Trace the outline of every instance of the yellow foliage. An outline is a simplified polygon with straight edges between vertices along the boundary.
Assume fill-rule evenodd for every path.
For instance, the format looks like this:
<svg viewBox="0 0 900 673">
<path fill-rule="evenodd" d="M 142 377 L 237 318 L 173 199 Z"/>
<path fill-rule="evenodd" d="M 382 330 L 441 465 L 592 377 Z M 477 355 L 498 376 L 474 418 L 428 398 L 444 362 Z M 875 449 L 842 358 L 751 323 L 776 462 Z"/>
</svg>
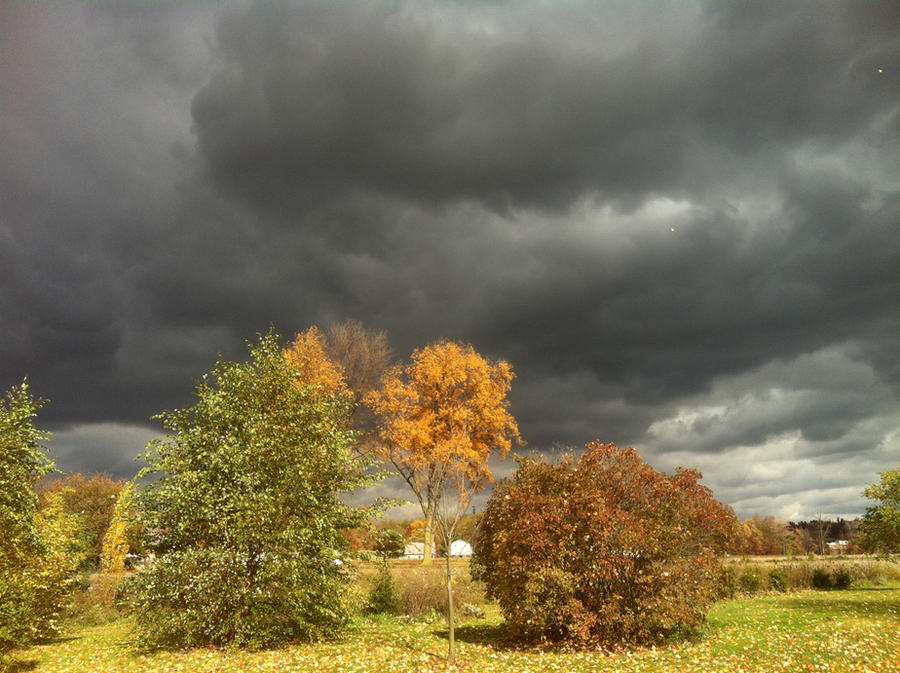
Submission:
<svg viewBox="0 0 900 673">
<path fill-rule="evenodd" d="M 507 397 L 514 376 L 511 366 L 505 361 L 491 362 L 477 353 L 471 345 L 444 340 L 414 351 L 409 366 L 389 370 L 383 378 L 381 388 L 367 395 L 366 400 L 381 419 L 379 431 L 387 458 L 393 462 L 416 490 L 427 491 L 435 482 L 436 475 L 454 482 L 461 494 L 476 490 L 493 478 L 487 464 L 493 450 L 504 458 L 513 441 L 521 442 L 517 424 L 510 412 Z"/>
<path fill-rule="evenodd" d="M 423 519 L 416 519 L 408 525 L 405 531 L 405 538 L 411 541 L 424 541 L 424 533 L 426 525 L 426 521 Z"/>
<path fill-rule="evenodd" d="M 101 572 L 123 572 L 125 568 L 125 560 L 129 550 L 126 534 L 126 530 L 130 521 L 131 511 L 133 505 L 134 489 L 133 482 L 124 486 L 118 495 L 114 512 L 103 539 L 101 555 Z"/>
<path fill-rule="evenodd" d="M 305 331 L 298 333 L 292 343 L 285 350 L 285 357 L 297 373 L 297 386 L 313 385 L 318 387 L 324 395 L 332 395 L 341 392 L 346 392 L 347 388 L 341 367 L 333 362 L 326 353 L 325 338 L 316 326 L 312 326 Z"/>
</svg>

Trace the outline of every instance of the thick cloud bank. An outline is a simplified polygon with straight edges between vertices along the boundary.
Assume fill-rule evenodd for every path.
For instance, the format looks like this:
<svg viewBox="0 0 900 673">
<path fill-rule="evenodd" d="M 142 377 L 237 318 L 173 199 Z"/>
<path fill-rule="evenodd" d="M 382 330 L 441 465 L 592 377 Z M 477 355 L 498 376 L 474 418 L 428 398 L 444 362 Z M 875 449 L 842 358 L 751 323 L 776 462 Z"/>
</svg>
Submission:
<svg viewBox="0 0 900 673">
<path fill-rule="evenodd" d="M 897 3 L 379 3 L 310 3 L 110 5 L 12 2 L 0 9 L 0 316 L 0 384 L 5 388 L 28 375 L 36 391 L 52 400 L 43 418 L 58 431 L 53 446 L 66 469 L 107 469 L 121 475 L 154 429 L 150 415 L 189 402 L 192 381 L 211 368 L 217 355 L 241 357 L 245 340 L 273 323 L 284 333 L 351 316 L 389 332 L 398 355 L 441 336 L 471 341 L 481 352 L 511 360 L 517 372 L 512 405 L 532 450 L 598 439 L 634 445 L 658 467 L 698 466 L 718 495 L 746 515 L 755 512 L 800 518 L 859 514 L 866 505 L 859 492 L 900 456 L 900 236 L 900 51 Z"/>
</svg>

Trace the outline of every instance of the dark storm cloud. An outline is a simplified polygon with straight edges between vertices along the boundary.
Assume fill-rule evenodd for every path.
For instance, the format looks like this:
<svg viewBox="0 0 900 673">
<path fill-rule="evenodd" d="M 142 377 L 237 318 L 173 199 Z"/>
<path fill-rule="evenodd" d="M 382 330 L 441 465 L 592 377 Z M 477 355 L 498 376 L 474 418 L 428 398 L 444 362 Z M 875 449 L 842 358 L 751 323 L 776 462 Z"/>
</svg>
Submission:
<svg viewBox="0 0 900 673">
<path fill-rule="evenodd" d="M 899 250 L 888 232 L 898 217 L 897 203 L 887 202 L 872 214 L 864 208 L 876 188 L 846 171 L 797 165 L 810 144 L 826 155 L 834 146 L 862 137 L 869 148 L 894 138 L 882 121 L 897 103 L 896 74 L 878 74 L 876 66 L 897 63 L 898 48 L 879 29 L 888 17 L 867 6 L 854 34 L 846 33 L 852 7 L 797 3 L 782 11 L 716 5 L 688 22 L 676 14 L 634 24 L 628 42 L 591 39 L 611 7 L 582 7 L 581 24 L 560 19 L 569 32 L 564 42 L 551 26 L 556 15 L 524 9 L 499 17 L 491 11 L 443 12 L 431 6 L 418 13 L 400 6 L 261 6 L 229 13 L 216 30 L 220 69 L 192 101 L 199 153 L 207 170 L 223 189 L 282 219 L 302 237 L 314 236 L 342 249 L 360 247 L 392 261 L 397 243 L 449 271 L 457 286 L 472 285 L 446 249 L 463 234 L 479 281 L 496 296 L 482 302 L 483 320 L 472 328 L 485 341 L 534 354 L 554 367 L 591 368 L 640 397 L 696 390 L 713 376 L 760 364 L 773 355 L 801 352 L 866 331 L 873 338 L 895 323 L 879 317 L 897 286 L 878 279 L 893 278 Z M 331 209 L 330 220 L 313 215 L 324 199 L 345 203 L 362 193 L 386 193 L 418 203 L 476 200 L 514 220 L 521 211 L 566 208 L 586 193 L 627 212 L 657 194 L 700 203 L 673 243 L 645 230 L 630 234 L 626 220 L 608 233 L 634 239 L 623 259 L 611 259 L 603 245 L 558 218 L 542 240 L 527 241 L 494 261 L 477 251 L 494 233 L 447 226 L 426 213 L 418 230 L 386 223 L 393 214 L 371 198 L 361 219 Z M 764 188 L 780 203 L 774 230 L 759 232 L 729 204 L 736 191 Z M 496 266 L 516 264 L 518 255 L 538 256 L 541 275 L 521 283 L 505 284 Z M 426 277 L 414 275 L 428 302 L 445 305 Z M 455 323 L 479 307 L 455 300 Z"/>
<path fill-rule="evenodd" d="M 740 174 L 734 154 L 743 162 L 772 161 L 769 151 L 815 141 L 831 143 L 865 131 L 896 102 L 897 73 L 877 73 L 877 67 L 898 63 L 898 46 L 870 28 L 847 34 L 848 16 L 856 6 L 807 3 L 749 11 L 742 5 L 713 3 L 709 11 L 692 17 L 692 8 L 653 5 L 637 20 L 619 26 L 628 38 L 600 28 L 621 9 L 607 4 L 580 6 L 578 24 L 563 11 L 510 8 L 503 13 L 425 5 L 419 13 L 404 5 L 264 5 L 231 13 L 216 30 L 220 69 L 198 93 L 192 107 L 201 154 L 212 176 L 227 189 L 272 207 L 351 187 L 428 201 L 472 198 L 503 207 L 564 205 L 587 190 L 628 201 L 656 191 L 688 195 L 707 191 L 711 169 Z M 860 9 L 878 24 L 891 19 L 868 7 Z"/>
<path fill-rule="evenodd" d="M 699 465 L 745 514 L 767 503 L 785 516 L 827 504 L 835 513 L 860 511 L 860 486 L 896 460 L 900 371 L 900 237 L 900 91 L 896 3 L 622 3 L 593 4 L 303 3 L 136 5 L 9 3 L 0 8 L 0 127 L 6 155 L 0 165 L 0 385 L 7 388 L 28 373 L 37 392 L 54 400 L 43 417 L 58 430 L 54 445 L 68 466 L 127 468 L 151 433 L 149 415 L 190 401 L 191 382 L 212 367 L 217 356 L 243 357 L 243 342 L 273 323 L 285 333 L 352 316 L 389 331 L 398 356 L 441 336 L 469 341 L 491 357 L 510 359 L 517 372 L 512 404 L 531 450 L 601 439 L 636 445 L 660 466 Z M 741 455 L 754 469 L 731 475 Z"/>
</svg>

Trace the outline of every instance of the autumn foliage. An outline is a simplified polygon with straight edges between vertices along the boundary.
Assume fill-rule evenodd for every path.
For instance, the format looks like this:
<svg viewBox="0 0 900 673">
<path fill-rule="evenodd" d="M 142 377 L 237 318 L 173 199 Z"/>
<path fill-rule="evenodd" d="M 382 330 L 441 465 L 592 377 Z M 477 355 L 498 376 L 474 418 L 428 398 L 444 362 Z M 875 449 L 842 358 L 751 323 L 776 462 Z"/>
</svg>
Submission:
<svg viewBox="0 0 900 673">
<path fill-rule="evenodd" d="M 341 367 L 331 360 L 327 354 L 325 337 L 316 326 L 312 326 L 306 330 L 297 334 L 294 340 L 284 351 L 285 357 L 290 367 L 295 371 L 297 376 L 296 385 L 300 387 L 310 386 L 325 396 L 348 392 Z"/>
<path fill-rule="evenodd" d="M 126 559 L 129 552 L 129 545 L 127 537 L 128 528 L 134 518 L 134 483 L 128 483 L 122 487 L 117 496 L 113 513 L 102 541 L 102 550 L 100 560 L 101 570 L 105 572 L 124 572 Z"/>
<path fill-rule="evenodd" d="M 741 522 L 741 535 L 737 551 L 743 554 L 752 555 L 781 555 L 799 553 L 804 550 L 803 539 L 800 529 L 791 529 L 789 522 L 770 516 L 762 517 L 758 515 L 754 516 Z"/>
<path fill-rule="evenodd" d="M 433 524 L 445 490 L 450 490 L 464 498 L 492 480 L 488 459 L 495 452 L 503 458 L 514 441 L 520 441 L 517 424 L 510 412 L 507 397 L 514 376 L 511 366 L 505 361 L 493 362 L 484 358 L 470 345 L 449 341 L 441 341 L 413 352 L 409 365 L 388 370 L 379 389 L 366 396 L 366 403 L 377 413 L 384 458 L 392 463 L 414 492 L 426 518 L 426 563 L 432 540 Z"/>
<path fill-rule="evenodd" d="M 652 644 L 665 642 L 695 630 L 704 622 L 706 609 L 712 601 L 719 557 L 736 534 L 739 523 L 731 511 L 713 498 L 709 489 L 699 484 L 700 473 L 682 469 L 672 476 L 659 472 L 643 462 L 636 450 L 593 441 L 580 459 L 564 458 L 558 465 L 541 460 L 521 460 L 518 471 L 495 488 L 476 536 L 473 576 L 485 582 L 489 594 L 497 599 L 514 635 L 525 638 L 561 640 L 580 645 Z"/>
<path fill-rule="evenodd" d="M 59 493 L 66 511 L 79 519 L 78 544 L 84 552 L 83 569 L 96 569 L 100 563 L 103 540 L 112 519 L 119 494 L 125 484 L 124 480 L 116 480 L 109 473 L 90 474 L 74 473 L 38 486 L 42 509 L 54 494 Z"/>
</svg>

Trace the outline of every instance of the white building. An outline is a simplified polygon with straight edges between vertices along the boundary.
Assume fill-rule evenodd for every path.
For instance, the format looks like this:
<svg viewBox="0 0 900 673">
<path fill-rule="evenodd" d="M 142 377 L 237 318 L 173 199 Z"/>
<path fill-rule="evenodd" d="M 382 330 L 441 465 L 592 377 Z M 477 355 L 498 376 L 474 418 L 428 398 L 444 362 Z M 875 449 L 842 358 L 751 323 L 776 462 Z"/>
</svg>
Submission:
<svg viewBox="0 0 900 673">
<path fill-rule="evenodd" d="M 450 546 L 450 557 L 470 557 L 474 554 L 470 543 L 464 540 L 458 539 L 452 542 Z"/>
<path fill-rule="evenodd" d="M 423 542 L 410 542 L 405 545 L 403 556 L 400 558 L 409 559 L 424 559 L 425 543 Z M 435 550 L 433 545 L 432 550 L 432 556 L 435 557 Z"/>
</svg>

